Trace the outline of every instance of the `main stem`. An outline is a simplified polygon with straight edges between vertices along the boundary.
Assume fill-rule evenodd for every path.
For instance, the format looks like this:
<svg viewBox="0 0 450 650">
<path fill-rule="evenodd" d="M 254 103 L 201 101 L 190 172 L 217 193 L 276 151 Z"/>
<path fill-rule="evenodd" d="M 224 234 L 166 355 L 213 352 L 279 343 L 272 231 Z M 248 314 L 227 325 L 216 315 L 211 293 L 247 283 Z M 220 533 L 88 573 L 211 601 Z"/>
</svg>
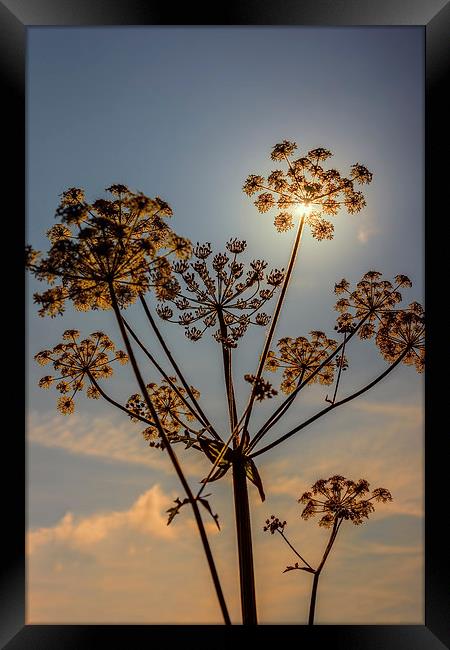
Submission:
<svg viewBox="0 0 450 650">
<path fill-rule="evenodd" d="M 233 464 L 233 488 L 236 523 L 239 563 L 240 586 L 241 600 L 242 621 L 244 625 L 257 625 L 256 594 L 254 572 L 251 525 L 250 512 L 247 484 L 247 480 L 244 463 L 244 457 L 239 455 L 235 460 Z"/>
<path fill-rule="evenodd" d="M 243 455 L 237 437 L 233 441 L 234 454 L 233 467 L 233 492 L 235 511 L 239 567 L 241 603 L 242 621 L 244 625 L 257 625 L 256 595 L 254 571 L 250 511 L 247 484 L 247 479 L 245 471 L 245 459 Z M 224 371 L 231 431 L 235 430 L 237 423 L 237 412 L 233 384 L 231 350 L 222 344 Z M 222 337 L 227 338 L 227 327 L 221 311 L 218 311 L 218 317 Z"/>
<path fill-rule="evenodd" d="M 183 487 L 191 505 L 199 532 L 218 599 L 224 620 L 226 625 L 231 625 L 231 622 L 222 590 L 219 578 L 197 502 L 185 477 L 175 453 L 166 435 L 151 401 L 148 395 L 148 392 L 141 374 L 122 318 L 113 287 L 110 285 L 110 293 L 113 308 L 130 361 L 137 381 L 147 406 L 156 425 L 159 433 L 178 477 Z"/>
</svg>

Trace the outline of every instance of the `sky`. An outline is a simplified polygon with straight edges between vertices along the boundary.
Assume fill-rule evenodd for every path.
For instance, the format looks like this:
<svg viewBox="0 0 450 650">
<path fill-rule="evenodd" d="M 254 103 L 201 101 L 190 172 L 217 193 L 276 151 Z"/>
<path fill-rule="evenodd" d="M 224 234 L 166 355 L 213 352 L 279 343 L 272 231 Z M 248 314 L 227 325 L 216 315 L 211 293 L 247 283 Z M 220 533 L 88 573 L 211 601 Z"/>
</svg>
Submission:
<svg viewBox="0 0 450 650">
<path fill-rule="evenodd" d="M 83 187 L 90 201 L 102 195 L 113 182 L 165 199 L 174 210 L 173 228 L 194 242 L 210 241 L 220 251 L 232 235 L 248 240 L 248 258 L 267 258 L 270 267 L 286 267 L 294 233 L 276 233 L 271 214 L 260 214 L 241 188 L 249 173 L 265 175 L 275 168 L 269 157 L 272 145 L 285 139 L 297 142 L 300 153 L 323 145 L 334 153 L 331 164 L 346 172 L 358 161 L 374 172 L 373 184 L 364 187 L 367 205 L 359 215 L 338 214 L 333 241 L 317 242 L 306 232 L 275 338 L 305 335 L 318 328 L 332 336 L 336 316 L 333 285 L 343 277 L 354 283 L 368 270 L 378 269 L 389 279 L 400 273 L 410 276 L 414 287 L 404 291 L 405 300 L 423 302 L 424 282 L 424 36 L 422 28 L 199 27 L 33 28 L 28 29 L 27 94 L 27 242 L 46 251 L 46 231 L 53 225 L 60 194 L 69 187 Z M 38 350 L 55 346 L 66 328 L 79 328 L 83 336 L 103 328 L 119 346 L 119 333 L 110 312 L 79 313 L 68 308 L 63 318 L 39 318 L 31 294 L 45 288 L 30 277 L 28 287 L 27 487 L 27 623 L 221 623 L 221 618 L 193 520 L 186 509 L 168 528 L 165 511 L 182 492 L 163 453 L 147 447 L 138 427 L 105 403 L 80 398 L 72 417 L 56 413 L 56 394 L 36 387 L 43 370 L 32 359 Z M 259 620 L 263 623 L 306 623 L 311 576 L 282 570 L 296 560 L 281 540 L 262 531 L 265 519 L 272 513 L 289 522 L 285 533 L 311 561 L 317 562 L 327 534 L 313 521 L 301 521 L 297 499 L 314 481 L 337 473 L 390 489 L 395 500 L 381 505 L 364 526 L 344 525 L 320 583 L 316 623 L 423 624 L 423 377 L 403 365 L 370 392 L 335 411 L 257 460 L 267 497 L 264 504 L 250 485 Z M 219 346 L 210 336 L 192 344 L 175 325 L 164 324 L 164 334 L 192 384 L 200 390 L 204 407 L 219 427 L 226 424 Z M 211 485 L 211 503 L 220 516 L 221 532 L 207 524 L 233 622 L 240 622 L 231 483 L 229 477 Z M 348 351 L 350 365 L 342 390 L 350 392 L 374 379 L 387 366 L 371 342 L 364 342 Z M 249 391 L 243 373 L 254 372 L 265 336 L 262 328 L 249 331 L 234 360 L 238 402 L 242 408 Z M 324 406 L 325 388 L 311 386 L 272 436 L 281 433 Z M 195 451 L 178 452 L 194 489 L 210 467 Z M 137 390 L 127 365 L 107 384 L 111 394 L 122 401 Z M 139 309 L 132 307 L 128 313 L 142 335 L 152 340 Z M 261 422 L 270 405 L 259 406 L 255 419 Z M 160 379 L 149 372 L 148 381 Z"/>
</svg>

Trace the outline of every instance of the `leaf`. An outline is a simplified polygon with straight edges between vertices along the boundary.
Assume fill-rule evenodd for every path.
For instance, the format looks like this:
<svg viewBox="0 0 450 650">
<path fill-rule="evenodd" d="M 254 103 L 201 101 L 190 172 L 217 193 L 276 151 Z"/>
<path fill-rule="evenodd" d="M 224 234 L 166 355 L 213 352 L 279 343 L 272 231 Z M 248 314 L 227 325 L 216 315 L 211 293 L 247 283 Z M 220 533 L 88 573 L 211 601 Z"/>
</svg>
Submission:
<svg viewBox="0 0 450 650">
<path fill-rule="evenodd" d="M 265 500 L 265 495 L 261 478 L 254 462 L 252 459 L 246 459 L 244 467 L 247 478 L 258 488 L 259 494 L 261 498 L 261 502 Z"/>
<path fill-rule="evenodd" d="M 218 520 L 218 514 L 214 514 L 209 503 L 206 498 L 199 498 L 200 503 L 202 503 L 202 504 L 210 514 L 214 520 L 219 530 L 220 530 L 220 526 Z"/>
<path fill-rule="evenodd" d="M 218 467 L 212 474 L 209 478 L 207 477 L 201 480 L 201 483 L 207 483 L 215 481 L 223 477 L 227 472 L 231 466 L 231 463 L 228 462 L 225 466 Z"/>
<path fill-rule="evenodd" d="M 283 573 L 294 570 L 302 570 L 310 573 L 314 573 L 316 572 L 312 569 L 308 567 L 300 567 L 297 561 L 293 566 L 291 565 L 287 566 Z"/>
<path fill-rule="evenodd" d="M 182 502 L 178 497 L 173 501 L 176 505 L 168 509 L 167 511 L 169 514 L 167 525 L 169 525 L 177 514 L 179 513 L 182 506 L 192 501 L 186 497 Z M 218 514 L 213 513 L 210 505 L 206 497 L 211 495 L 209 494 L 204 497 L 197 500 L 200 502 L 210 514 L 217 526 L 220 531 L 220 526 L 218 520 Z"/>
<path fill-rule="evenodd" d="M 182 501 L 177 497 L 174 501 L 176 505 L 168 509 L 166 512 L 170 513 L 169 514 L 167 525 L 169 525 L 177 514 L 178 514 L 182 506 L 189 502 L 189 498 L 186 498 Z"/>
<path fill-rule="evenodd" d="M 189 432 L 186 430 L 185 429 L 186 438 L 184 439 L 185 445 L 186 443 L 185 449 L 187 449 L 193 446 L 197 441 L 197 439 L 189 436 Z"/>
<path fill-rule="evenodd" d="M 216 441 L 201 439 L 197 440 L 208 459 L 214 464 L 217 458 L 223 449 L 224 445 Z M 232 460 L 232 451 L 228 448 L 227 448 L 223 457 L 219 462 L 217 466 L 228 465 Z"/>
</svg>

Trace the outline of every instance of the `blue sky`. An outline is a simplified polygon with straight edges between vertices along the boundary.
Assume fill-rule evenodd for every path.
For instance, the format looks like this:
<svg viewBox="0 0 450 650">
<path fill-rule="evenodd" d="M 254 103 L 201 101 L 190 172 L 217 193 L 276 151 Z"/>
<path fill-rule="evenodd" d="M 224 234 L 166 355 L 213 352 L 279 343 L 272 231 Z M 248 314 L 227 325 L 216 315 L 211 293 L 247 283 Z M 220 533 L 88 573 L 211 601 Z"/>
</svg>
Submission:
<svg viewBox="0 0 450 650">
<path fill-rule="evenodd" d="M 295 140 L 302 152 L 321 145 L 334 151 L 333 165 L 346 172 L 354 161 L 364 163 L 374 174 L 374 182 L 364 190 L 368 205 L 359 215 L 338 214 L 334 241 L 318 242 L 305 235 L 278 335 L 298 336 L 320 328 L 332 334 L 335 319 L 333 285 L 344 276 L 355 282 L 369 269 L 381 270 L 388 278 L 403 272 L 415 283 L 405 298 L 423 301 L 424 245 L 423 125 L 424 121 L 424 37 L 422 28 L 253 28 L 124 27 L 118 28 L 30 28 L 28 33 L 27 148 L 27 241 L 45 251 L 45 233 L 52 224 L 60 193 L 69 186 L 82 186 L 91 200 L 114 182 L 124 183 L 151 196 L 160 195 L 172 205 L 174 229 L 194 241 L 210 241 L 219 248 L 232 236 L 248 239 L 249 257 L 265 257 L 274 268 L 286 265 L 293 233 L 277 234 L 270 215 L 260 215 L 241 187 L 248 173 L 266 174 L 274 167 L 268 157 L 272 146 L 283 139 Z M 158 549 L 161 567 L 168 563 L 170 543 L 179 552 L 177 537 L 158 528 L 159 518 L 179 489 L 161 455 L 151 453 L 139 435 L 139 428 L 120 418 L 108 405 L 80 399 L 76 415 L 66 418 L 55 413 L 55 396 L 35 386 L 43 371 L 31 359 L 38 350 L 54 345 L 67 327 L 78 327 L 84 335 L 102 327 L 119 343 L 111 312 L 80 314 L 68 309 L 64 318 L 38 319 L 30 294 L 43 287 L 29 279 L 28 342 L 28 523 L 39 542 L 29 561 L 29 618 L 31 622 L 127 622 L 179 621 L 181 609 L 169 612 L 156 596 L 151 612 L 134 605 L 153 588 L 137 579 L 146 566 L 151 580 L 156 580 L 138 550 L 140 543 Z M 305 583 L 282 574 L 276 541 L 265 538 L 259 531 L 272 506 L 296 519 L 295 499 L 321 471 L 347 473 L 396 491 L 390 513 L 360 531 L 349 531 L 340 557 L 336 549 L 336 577 L 323 597 L 322 621 L 348 622 L 422 622 L 422 420 L 423 380 L 409 367 L 402 367 L 364 398 L 262 459 L 260 467 L 268 488 L 268 503 L 254 505 L 255 550 L 262 569 L 258 591 L 265 622 L 297 622 L 300 611 L 294 599 L 306 598 Z M 224 416 L 219 348 L 211 338 L 193 345 L 170 324 L 164 331 L 179 360 L 189 369 L 189 380 L 200 389 L 209 413 L 220 423 Z M 357 345 L 350 359 L 347 390 L 371 380 L 386 366 L 372 345 Z M 230 484 L 214 484 L 214 504 L 226 524 L 214 543 L 235 568 Z M 179 526 L 185 533 L 189 566 L 176 575 L 161 570 L 160 581 L 168 581 L 176 594 L 191 572 L 204 571 L 203 560 L 187 514 Z M 358 577 L 368 571 L 360 612 L 337 605 L 339 577 L 346 575 L 356 547 L 362 573 L 351 572 L 350 589 L 358 595 Z M 264 332 L 249 333 L 235 364 L 238 385 L 243 388 L 242 374 L 254 371 Z M 127 548 L 137 576 L 112 595 L 104 586 Z M 125 398 L 136 390 L 127 367 L 110 389 Z M 302 413 L 314 412 L 324 397 L 322 389 L 311 388 L 302 405 Z M 207 468 L 199 458 L 186 459 L 193 486 Z M 150 531 L 138 525 L 140 508 L 157 522 Z M 78 532 L 98 527 L 109 532 L 95 542 Z M 205 605 L 205 620 L 218 620 L 214 603 Z M 146 324 L 136 308 L 129 311 L 142 333 Z M 299 531 L 309 530 L 314 549 L 314 526 L 296 521 Z M 272 610 L 265 600 L 272 588 L 278 599 Z M 390 577 L 380 584 L 380 568 L 389 566 Z M 229 598 L 235 599 L 234 578 L 229 577 Z M 374 553 L 368 565 L 364 553 L 365 546 Z M 205 572 L 204 590 L 211 589 Z M 59 598 L 70 587 L 71 597 Z"/>
</svg>

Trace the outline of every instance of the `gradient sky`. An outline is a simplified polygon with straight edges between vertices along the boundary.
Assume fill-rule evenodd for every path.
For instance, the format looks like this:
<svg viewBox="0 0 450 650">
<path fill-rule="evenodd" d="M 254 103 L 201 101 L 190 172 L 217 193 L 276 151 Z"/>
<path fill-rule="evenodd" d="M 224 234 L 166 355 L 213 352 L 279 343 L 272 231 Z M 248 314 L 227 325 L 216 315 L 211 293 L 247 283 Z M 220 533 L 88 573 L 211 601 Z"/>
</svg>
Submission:
<svg viewBox="0 0 450 650">
<path fill-rule="evenodd" d="M 335 319 L 333 286 L 343 276 L 355 283 L 369 269 L 381 270 L 389 279 L 400 272 L 411 277 L 414 287 L 405 291 L 405 299 L 423 301 L 424 246 L 423 221 L 424 32 L 422 28 L 248 28 L 126 27 L 115 28 L 30 28 L 28 34 L 27 155 L 28 159 L 27 240 L 42 251 L 62 190 L 80 185 L 92 201 L 114 182 L 163 198 L 174 208 L 173 227 L 182 235 L 220 247 L 232 236 L 248 239 L 249 257 L 266 258 L 274 268 L 286 265 L 293 234 L 276 234 L 272 215 L 260 215 L 241 187 L 248 173 L 265 174 L 275 167 L 268 157 L 272 146 L 283 139 L 297 141 L 301 153 L 322 145 L 335 153 L 330 163 L 345 172 L 356 161 L 374 171 L 374 182 L 364 189 L 368 205 L 359 215 L 338 214 L 334 241 L 317 242 L 306 234 L 276 337 L 306 335 L 313 328 L 332 334 Z M 68 309 L 64 318 L 38 319 L 31 293 L 44 288 L 30 278 L 28 321 L 28 522 L 29 528 L 28 623 L 136 623 L 221 622 L 196 530 L 186 509 L 169 528 L 165 524 L 165 511 L 181 492 L 162 453 L 147 448 L 138 428 L 104 403 L 79 399 L 73 416 L 65 417 L 55 412 L 56 395 L 37 388 L 42 371 L 32 359 L 37 351 L 56 344 L 65 328 L 76 327 L 85 335 L 102 328 L 119 344 L 119 336 L 111 312 L 80 314 Z M 423 378 L 404 365 L 373 390 L 259 459 L 268 500 L 262 504 L 251 487 L 258 604 L 262 623 L 305 623 L 310 576 L 281 571 L 295 559 L 277 538 L 261 533 L 265 518 L 272 513 L 288 520 L 287 533 L 314 562 L 327 536 L 312 522 L 301 522 L 296 498 L 316 479 L 338 473 L 392 490 L 394 503 L 381 506 L 365 526 L 344 528 L 321 581 L 317 623 L 423 623 Z M 188 380 L 200 389 L 206 410 L 219 424 L 225 421 L 219 347 L 210 336 L 191 344 L 176 325 L 163 326 L 177 359 L 188 369 Z M 223 524 L 222 532 L 210 534 L 234 621 L 239 621 L 237 570 L 230 479 L 211 485 L 213 505 Z M 364 385 L 386 367 L 372 343 L 351 350 L 343 391 Z M 235 363 L 237 386 L 243 402 L 249 391 L 242 374 L 254 371 L 265 332 L 253 329 L 246 337 Z M 314 386 L 301 397 L 301 419 L 323 406 L 326 390 Z M 137 391 L 127 366 L 107 388 L 120 400 Z M 210 468 L 201 457 L 180 453 L 194 488 Z M 148 337 L 142 315 L 135 308 L 129 309 L 139 330 Z M 297 421 L 293 408 L 278 434 Z"/>
</svg>

